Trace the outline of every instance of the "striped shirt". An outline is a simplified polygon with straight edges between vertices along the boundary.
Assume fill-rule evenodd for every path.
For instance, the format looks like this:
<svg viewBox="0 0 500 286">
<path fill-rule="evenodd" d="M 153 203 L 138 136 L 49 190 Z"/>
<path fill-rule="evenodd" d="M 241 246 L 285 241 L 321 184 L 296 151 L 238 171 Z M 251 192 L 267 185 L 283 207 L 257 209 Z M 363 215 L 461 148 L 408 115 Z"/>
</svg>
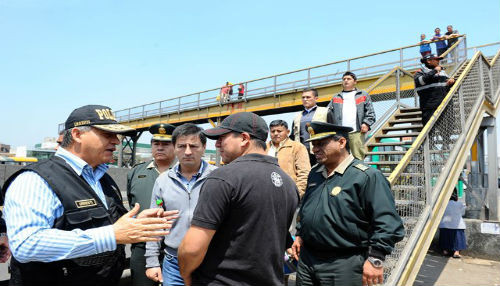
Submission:
<svg viewBox="0 0 500 286">
<path fill-rule="evenodd" d="M 62 216 L 64 210 L 61 202 L 46 181 L 34 172 L 26 171 L 21 174 L 11 183 L 6 194 L 4 208 L 4 216 L 6 221 L 10 247 L 13 256 L 20 262 L 24 263 L 32 261 L 48 262 L 88 256 L 116 249 L 116 241 L 112 225 L 85 230 L 77 229 L 68 231 L 52 228 L 56 219 Z M 99 180 L 109 167 L 103 163 L 94 170 L 84 160 L 60 147 L 55 155 L 64 159 L 76 173 L 84 178 L 105 204 L 105 198 Z"/>
</svg>

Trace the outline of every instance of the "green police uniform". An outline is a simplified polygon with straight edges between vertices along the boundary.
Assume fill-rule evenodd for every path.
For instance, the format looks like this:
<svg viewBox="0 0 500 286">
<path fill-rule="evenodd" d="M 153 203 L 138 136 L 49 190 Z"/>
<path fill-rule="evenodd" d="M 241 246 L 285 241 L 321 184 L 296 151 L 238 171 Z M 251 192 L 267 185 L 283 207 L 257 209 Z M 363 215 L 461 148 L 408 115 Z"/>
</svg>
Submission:
<svg viewBox="0 0 500 286">
<path fill-rule="evenodd" d="M 149 161 L 149 162 L 137 164 L 127 175 L 127 194 L 129 205 L 132 209 L 136 202 L 140 204 L 140 211 L 149 208 L 151 201 L 152 192 L 154 184 L 160 173 L 153 160 Z M 132 250 L 130 262 L 130 265 L 132 277 L 132 285 L 155 285 L 155 282 L 147 278 L 145 274 L 145 243 L 137 243 L 132 245 Z M 151 126 L 149 130 L 153 135 L 152 140 L 165 141 L 171 141 L 171 135 L 176 126 L 161 123 Z M 174 159 L 169 168 L 171 168 L 175 163 Z"/>
<path fill-rule="evenodd" d="M 379 170 L 367 166 L 350 155 L 329 175 L 324 165 L 316 165 L 309 174 L 307 188 L 299 214 L 301 219 L 297 226 L 297 235 L 303 239 L 297 275 L 297 285 L 361 285 L 364 260 L 369 255 L 383 260 L 392 251 L 394 244 L 402 239 L 404 235 L 404 230 L 402 222 L 396 210 L 388 181 Z M 319 139 L 334 135 L 336 132 L 329 131 L 321 134 L 327 134 Z"/>
</svg>

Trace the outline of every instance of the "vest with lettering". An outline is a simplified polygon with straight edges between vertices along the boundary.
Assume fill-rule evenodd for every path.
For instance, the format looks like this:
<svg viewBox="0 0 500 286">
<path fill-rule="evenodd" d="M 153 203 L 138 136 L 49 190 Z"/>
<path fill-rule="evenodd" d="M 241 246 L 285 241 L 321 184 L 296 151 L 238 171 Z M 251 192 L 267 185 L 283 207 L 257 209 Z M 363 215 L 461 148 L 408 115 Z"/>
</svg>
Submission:
<svg viewBox="0 0 500 286">
<path fill-rule="evenodd" d="M 328 108 L 324 107 L 317 106 L 314 114 L 313 115 L 312 121 L 328 122 L 327 121 Z M 300 126 L 303 111 L 299 111 L 294 119 L 294 123 L 293 125 L 294 129 L 292 131 L 294 135 L 294 140 L 300 142 L 300 130 L 301 124 Z M 312 153 L 312 143 L 308 143 L 310 144 L 310 148 L 309 148 L 311 155 Z"/>
<path fill-rule="evenodd" d="M 117 221 L 121 216 L 127 212 L 123 205 L 119 188 L 110 176 L 106 174 L 99 180 L 106 198 L 108 210 L 95 192 L 82 177 L 78 176 L 74 170 L 60 157 L 54 156 L 52 158 L 30 165 L 13 174 L 7 181 L 3 189 L 4 195 L 8 187 L 17 176 L 26 171 L 33 171 L 45 180 L 62 203 L 64 211 L 61 217 L 55 219 L 53 228 L 70 231 L 77 228 L 83 230 L 110 225 Z M 36 262 L 20 263 L 12 256 L 11 265 L 11 285 L 117 285 L 119 281 L 125 265 L 125 258 L 124 245 L 117 245 L 117 250 L 89 256 L 46 263 L 42 262 Z"/>
</svg>

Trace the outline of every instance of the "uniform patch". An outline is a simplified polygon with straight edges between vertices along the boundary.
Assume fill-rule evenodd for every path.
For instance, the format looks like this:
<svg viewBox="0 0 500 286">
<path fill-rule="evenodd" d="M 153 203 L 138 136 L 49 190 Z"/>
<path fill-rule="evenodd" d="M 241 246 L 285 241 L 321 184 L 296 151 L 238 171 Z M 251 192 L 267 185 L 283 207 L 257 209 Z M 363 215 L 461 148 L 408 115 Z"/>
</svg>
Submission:
<svg viewBox="0 0 500 286">
<path fill-rule="evenodd" d="M 313 187 L 317 185 L 317 183 L 311 183 L 306 187 Z"/>
<path fill-rule="evenodd" d="M 283 181 L 281 176 L 277 173 L 276 172 L 272 172 L 271 175 L 271 179 L 273 183 L 276 187 L 281 187 L 283 185 Z"/>
<path fill-rule="evenodd" d="M 138 175 L 137 179 L 138 178 L 144 178 L 147 176 L 145 175 Z"/>
<path fill-rule="evenodd" d="M 333 188 L 330 194 L 333 196 L 334 196 L 338 195 L 341 191 L 342 190 L 340 186 L 337 186 Z"/>
<path fill-rule="evenodd" d="M 79 208 L 85 208 L 95 206 L 97 205 L 97 203 L 95 199 L 88 199 L 84 200 L 81 200 L 75 201 L 76 206 Z"/>
<path fill-rule="evenodd" d="M 363 171 L 367 171 L 365 170 L 369 169 L 369 167 L 365 165 L 360 163 L 360 164 L 355 165 L 354 167 L 355 167 Z"/>
</svg>

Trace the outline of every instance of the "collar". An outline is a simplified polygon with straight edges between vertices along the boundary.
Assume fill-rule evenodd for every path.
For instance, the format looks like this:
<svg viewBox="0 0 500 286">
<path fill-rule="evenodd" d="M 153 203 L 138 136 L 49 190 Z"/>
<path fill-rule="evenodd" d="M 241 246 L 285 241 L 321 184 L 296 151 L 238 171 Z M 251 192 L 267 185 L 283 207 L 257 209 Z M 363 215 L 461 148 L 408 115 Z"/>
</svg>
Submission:
<svg viewBox="0 0 500 286">
<path fill-rule="evenodd" d="M 239 157 L 230 163 L 231 164 L 234 162 L 240 162 L 257 161 L 269 163 L 279 166 L 278 163 L 277 158 L 276 158 L 266 155 L 255 153 L 252 153 Z"/>
<path fill-rule="evenodd" d="M 325 178 L 327 178 L 333 176 L 334 173 L 338 173 L 343 175 L 348 166 L 351 164 L 354 159 L 353 155 L 352 154 L 348 154 L 350 155 L 344 159 L 330 174 L 327 174 L 327 170 L 325 166 L 323 165 L 320 166 L 316 172 L 321 173 L 322 173 Z"/>
<path fill-rule="evenodd" d="M 199 178 L 202 174 L 204 170 L 207 163 L 203 160 L 201 160 L 201 162 L 200 167 L 198 171 L 193 177 Z M 173 168 L 176 175 L 180 177 L 183 174 L 180 171 L 180 163 L 177 163 Z"/>
<path fill-rule="evenodd" d="M 62 147 L 61 147 L 56 151 L 55 155 L 65 160 L 78 175 L 79 176 L 81 176 L 84 169 L 89 169 L 93 171 L 94 171 L 92 167 L 86 162 L 82 159 L 74 154 L 68 151 Z M 99 165 L 98 165 L 95 171 L 99 170 L 100 171 L 104 173 L 106 172 L 109 167 L 105 164 L 101 164 Z"/>
<path fill-rule="evenodd" d="M 279 149 L 286 145 L 287 145 L 288 141 L 289 141 L 289 137 L 287 137 L 287 138 L 279 143 L 278 147 L 274 146 L 275 145 L 271 142 L 273 141 L 270 141 L 270 148 L 274 148 L 278 150 Z"/>
<path fill-rule="evenodd" d="M 148 169 L 156 168 L 156 165 L 154 160 L 153 160 L 145 167 Z"/>
<path fill-rule="evenodd" d="M 315 110 L 317 107 L 317 105 L 315 105 L 315 106 L 309 109 L 304 108 L 303 114 L 305 111 L 306 114 L 311 112 Z"/>
</svg>

